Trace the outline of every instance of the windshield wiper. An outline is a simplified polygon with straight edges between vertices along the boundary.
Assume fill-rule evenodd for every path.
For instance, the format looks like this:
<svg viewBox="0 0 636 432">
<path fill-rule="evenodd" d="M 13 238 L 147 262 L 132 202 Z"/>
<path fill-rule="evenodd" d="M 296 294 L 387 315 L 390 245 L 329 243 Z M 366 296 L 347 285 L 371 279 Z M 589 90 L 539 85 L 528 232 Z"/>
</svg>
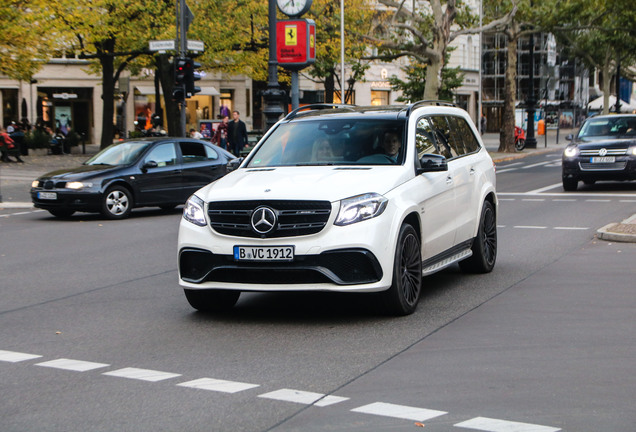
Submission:
<svg viewBox="0 0 636 432">
<path fill-rule="evenodd" d="M 335 163 L 331 162 L 308 162 L 304 163 L 298 163 L 294 165 L 296 166 L 331 166 L 336 165 Z"/>
</svg>

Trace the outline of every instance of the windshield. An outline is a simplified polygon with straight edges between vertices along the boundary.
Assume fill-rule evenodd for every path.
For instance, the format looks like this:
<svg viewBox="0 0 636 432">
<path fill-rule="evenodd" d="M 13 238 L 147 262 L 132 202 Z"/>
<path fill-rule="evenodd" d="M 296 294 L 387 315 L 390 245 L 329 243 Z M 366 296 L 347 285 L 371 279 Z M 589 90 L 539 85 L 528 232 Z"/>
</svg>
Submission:
<svg viewBox="0 0 636 432">
<path fill-rule="evenodd" d="M 114 144 L 101 151 L 84 163 L 87 165 L 111 165 L 115 166 L 120 165 L 128 165 L 136 161 L 146 148 L 151 145 L 151 142 L 139 141 L 132 141 L 128 142 Z"/>
<path fill-rule="evenodd" d="M 332 118 L 301 121 L 281 124 L 251 156 L 247 168 L 284 166 L 339 165 L 400 165 L 403 158 L 404 148 L 402 133 L 405 121 L 391 120 L 382 120 L 336 119 Z"/>
<path fill-rule="evenodd" d="M 578 135 L 578 138 L 589 138 L 626 136 L 631 137 L 636 136 L 636 116 L 620 116 L 622 117 L 598 118 L 592 118 L 587 120 L 582 127 Z"/>
</svg>

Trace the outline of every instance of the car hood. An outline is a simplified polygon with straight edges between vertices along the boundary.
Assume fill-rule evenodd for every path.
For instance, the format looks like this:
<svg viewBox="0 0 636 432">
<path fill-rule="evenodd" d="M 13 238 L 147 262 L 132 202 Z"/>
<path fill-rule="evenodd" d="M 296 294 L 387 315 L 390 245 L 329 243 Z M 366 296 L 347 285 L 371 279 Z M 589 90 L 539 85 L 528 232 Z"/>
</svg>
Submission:
<svg viewBox="0 0 636 432">
<path fill-rule="evenodd" d="M 379 166 L 375 167 L 361 166 L 356 167 L 338 166 L 323 166 L 321 167 L 284 167 L 253 169 L 245 168 L 234 171 L 222 178 L 199 190 L 196 194 L 205 201 L 257 200 L 274 199 L 326 200 L 331 202 L 372 191 L 383 195 L 409 179 L 409 170 L 401 166 Z"/>
<path fill-rule="evenodd" d="M 628 147 L 632 145 L 636 145 L 636 138 L 606 138 L 602 139 L 594 138 L 584 138 L 578 140 L 574 142 L 580 149 L 594 149 L 605 148 L 609 149 L 614 148 L 623 148 Z"/>
<path fill-rule="evenodd" d="M 48 179 L 65 180 L 67 181 L 84 179 L 96 177 L 96 176 L 106 174 L 122 168 L 121 166 L 101 165 L 82 165 L 77 167 L 57 170 L 50 172 L 40 176 L 40 179 Z"/>
</svg>

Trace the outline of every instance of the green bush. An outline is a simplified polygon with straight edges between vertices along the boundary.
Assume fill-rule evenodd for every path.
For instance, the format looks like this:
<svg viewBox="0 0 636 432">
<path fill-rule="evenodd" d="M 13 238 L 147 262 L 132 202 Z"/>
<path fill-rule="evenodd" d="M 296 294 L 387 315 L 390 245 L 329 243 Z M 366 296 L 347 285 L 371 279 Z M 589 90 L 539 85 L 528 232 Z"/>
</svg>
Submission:
<svg viewBox="0 0 636 432">
<path fill-rule="evenodd" d="M 142 132 L 140 131 L 135 130 L 129 132 L 128 135 L 129 138 L 141 138 L 144 136 Z"/>
<path fill-rule="evenodd" d="M 25 138 L 28 148 L 31 149 L 49 148 L 50 144 L 50 136 L 44 131 L 40 129 L 34 129 L 34 130 L 26 134 Z"/>
</svg>

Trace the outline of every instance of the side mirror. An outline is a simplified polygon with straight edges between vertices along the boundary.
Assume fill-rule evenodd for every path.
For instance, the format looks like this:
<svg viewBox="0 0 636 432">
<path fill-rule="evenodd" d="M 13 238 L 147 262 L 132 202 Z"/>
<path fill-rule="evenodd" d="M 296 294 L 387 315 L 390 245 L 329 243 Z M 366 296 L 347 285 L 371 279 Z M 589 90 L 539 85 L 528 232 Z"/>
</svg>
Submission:
<svg viewBox="0 0 636 432">
<path fill-rule="evenodd" d="M 565 136 L 566 140 L 571 141 L 573 141 L 574 137 L 574 135 L 573 134 L 569 134 Z"/>
<path fill-rule="evenodd" d="M 424 173 L 429 172 L 439 172 L 448 171 L 448 167 L 446 159 L 444 156 L 435 154 L 423 154 L 420 159 L 420 168 L 417 169 L 417 175 Z"/>
<path fill-rule="evenodd" d="M 243 161 L 245 159 L 242 157 L 238 158 L 236 158 L 229 161 L 226 166 L 226 173 L 229 173 L 237 169 Z"/>
<path fill-rule="evenodd" d="M 158 163 L 155 161 L 151 161 L 153 160 L 146 162 L 142 167 L 142 169 L 147 170 L 152 168 L 156 168 L 158 167 Z"/>
</svg>

